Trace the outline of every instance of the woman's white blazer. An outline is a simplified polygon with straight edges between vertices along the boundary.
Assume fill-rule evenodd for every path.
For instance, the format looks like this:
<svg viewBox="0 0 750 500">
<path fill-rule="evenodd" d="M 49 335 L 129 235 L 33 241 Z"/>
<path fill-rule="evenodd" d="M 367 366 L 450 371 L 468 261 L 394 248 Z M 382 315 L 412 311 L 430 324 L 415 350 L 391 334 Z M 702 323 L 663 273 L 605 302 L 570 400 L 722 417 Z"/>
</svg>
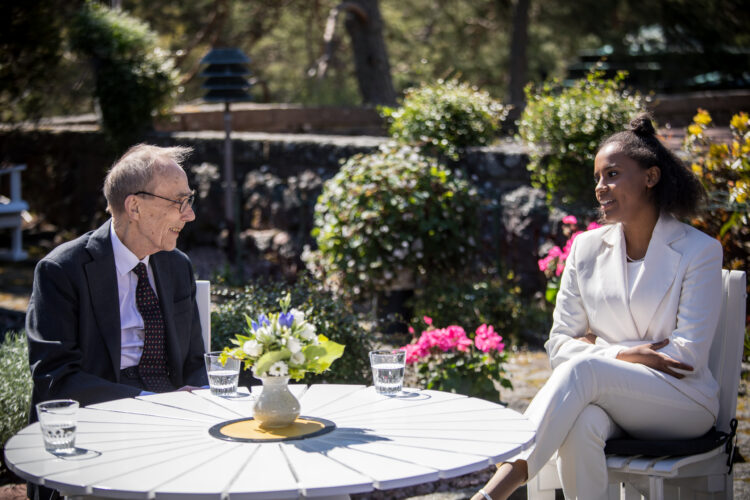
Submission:
<svg viewBox="0 0 750 500">
<path fill-rule="evenodd" d="M 553 368 L 572 357 L 582 355 L 601 355 L 613 357 L 628 347 L 669 338 L 669 344 L 659 351 L 693 367 L 694 371 L 680 371 L 686 375 L 682 380 L 653 369 L 654 376 L 662 378 L 716 416 L 718 412 L 718 385 L 708 368 L 709 353 L 721 308 L 722 285 L 721 280 L 722 248 L 717 240 L 663 213 L 655 226 L 644 261 L 643 270 L 630 295 L 627 278 L 625 241 L 621 224 L 615 224 L 582 233 L 575 239 L 562 276 L 549 339 L 545 345 Z M 574 340 L 590 331 L 598 337 L 595 345 Z"/>
</svg>

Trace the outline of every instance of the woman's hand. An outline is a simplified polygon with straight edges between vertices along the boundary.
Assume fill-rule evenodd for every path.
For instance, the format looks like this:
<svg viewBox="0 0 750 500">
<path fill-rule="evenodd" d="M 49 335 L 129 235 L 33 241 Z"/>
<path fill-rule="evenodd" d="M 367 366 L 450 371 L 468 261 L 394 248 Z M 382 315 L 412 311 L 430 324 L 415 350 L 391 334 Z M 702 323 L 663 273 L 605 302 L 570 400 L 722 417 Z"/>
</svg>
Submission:
<svg viewBox="0 0 750 500">
<path fill-rule="evenodd" d="M 631 347 L 620 352 L 615 358 L 634 363 L 639 363 L 659 371 L 666 373 L 679 379 L 685 376 L 672 370 L 677 369 L 688 371 L 692 371 L 694 367 L 678 361 L 665 354 L 656 351 L 664 347 L 670 342 L 668 338 L 661 341 L 648 344 L 643 344 Z"/>
<path fill-rule="evenodd" d="M 590 332 L 588 332 L 585 336 L 579 337 L 575 337 L 576 340 L 586 343 L 592 344 L 592 345 L 596 343 L 597 336 Z"/>
</svg>

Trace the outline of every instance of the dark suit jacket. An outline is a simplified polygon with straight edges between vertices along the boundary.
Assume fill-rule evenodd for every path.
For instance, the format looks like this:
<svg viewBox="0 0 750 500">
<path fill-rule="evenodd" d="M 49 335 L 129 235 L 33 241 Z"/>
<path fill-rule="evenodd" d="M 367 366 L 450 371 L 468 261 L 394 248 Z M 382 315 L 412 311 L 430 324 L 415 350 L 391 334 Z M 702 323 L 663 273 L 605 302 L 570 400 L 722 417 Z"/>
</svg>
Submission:
<svg viewBox="0 0 750 500">
<path fill-rule="evenodd" d="M 84 405 L 139 395 L 140 389 L 120 383 L 121 332 L 117 281 L 113 250 L 110 238 L 110 221 L 95 230 L 58 247 L 37 264 L 32 294 L 27 313 L 26 328 L 29 345 L 29 356 L 34 386 L 32 398 L 32 421 L 35 417 L 34 405 L 40 401 L 59 398 L 72 398 Z M 167 360 L 170 379 L 175 387 L 208 385 L 203 357 L 204 349 L 195 294 L 195 283 L 191 262 L 181 251 L 155 253 L 150 259 L 158 295 L 165 321 Z"/>
</svg>

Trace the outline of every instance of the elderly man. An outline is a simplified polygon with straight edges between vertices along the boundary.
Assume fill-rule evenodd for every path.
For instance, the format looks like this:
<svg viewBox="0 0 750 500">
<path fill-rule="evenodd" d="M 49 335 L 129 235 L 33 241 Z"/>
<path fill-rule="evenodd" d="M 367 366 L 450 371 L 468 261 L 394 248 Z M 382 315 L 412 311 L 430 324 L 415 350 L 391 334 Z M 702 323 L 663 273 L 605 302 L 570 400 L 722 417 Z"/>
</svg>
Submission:
<svg viewBox="0 0 750 500">
<path fill-rule="evenodd" d="M 208 384 L 203 359 L 204 350 L 195 295 L 195 283 L 190 260 L 175 247 L 178 236 L 185 224 L 196 218 L 192 208 L 194 198 L 181 162 L 191 149 L 182 147 L 163 148 L 144 144 L 132 147 L 113 165 L 104 182 L 104 195 L 112 218 L 99 228 L 56 248 L 37 265 L 26 325 L 33 382 L 32 421 L 35 417 L 34 403 L 57 398 L 72 398 L 85 405 L 152 392 L 161 392 Z"/>
</svg>

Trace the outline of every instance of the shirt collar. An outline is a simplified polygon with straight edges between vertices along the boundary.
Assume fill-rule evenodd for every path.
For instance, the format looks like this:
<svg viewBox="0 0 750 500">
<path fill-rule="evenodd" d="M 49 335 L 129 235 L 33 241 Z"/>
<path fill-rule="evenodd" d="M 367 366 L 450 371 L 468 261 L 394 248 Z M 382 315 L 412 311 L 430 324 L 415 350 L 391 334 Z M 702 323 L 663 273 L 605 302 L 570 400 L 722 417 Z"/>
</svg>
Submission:
<svg viewBox="0 0 750 500">
<path fill-rule="evenodd" d="M 110 219 L 110 232 L 116 268 L 119 275 L 124 276 L 134 268 L 139 262 L 143 262 L 148 268 L 149 259 L 149 255 L 145 256 L 144 259 L 139 261 L 135 254 L 126 247 L 117 236 L 114 227 L 114 220 Z"/>
</svg>

